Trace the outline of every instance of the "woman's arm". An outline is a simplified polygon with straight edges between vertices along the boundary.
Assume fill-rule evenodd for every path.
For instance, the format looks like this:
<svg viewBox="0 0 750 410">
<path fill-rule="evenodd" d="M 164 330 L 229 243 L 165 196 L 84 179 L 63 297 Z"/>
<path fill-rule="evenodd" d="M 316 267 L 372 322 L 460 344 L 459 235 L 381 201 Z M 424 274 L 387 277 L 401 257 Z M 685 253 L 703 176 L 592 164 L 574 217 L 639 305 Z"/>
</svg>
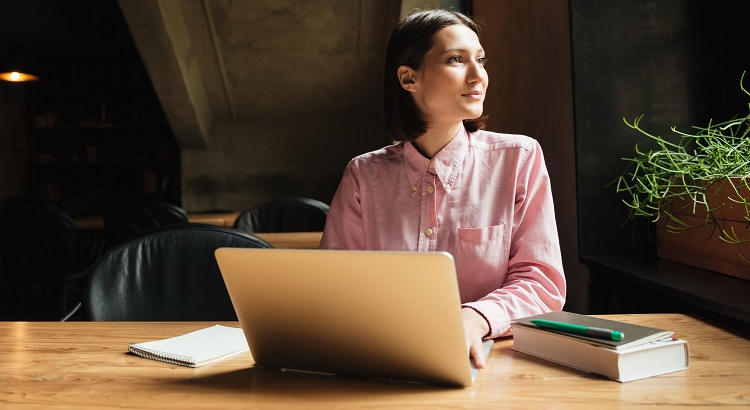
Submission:
<svg viewBox="0 0 750 410">
<path fill-rule="evenodd" d="M 514 319 L 562 309 L 565 300 L 566 288 L 549 179 L 542 152 L 538 144 L 534 143 L 524 160 L 520 163 L 515 198 L 514 215 L 511 233 L 508 271 L 502 286 L 475 302 L 465 303 L 463 307 L 471 307 L 487 320 L 490 330 L 485 337 L 497 337 L 511 334 L 510 321 Z"/>
<path fill-rule="evenodd" d="M 365 242 L 362 218 L 361 200 L 358 180 L 353 162 L 350 162 L 344 171 L 341 181 L 333 198 L 327 217 L 324 231 L 320 245 L 320 249 L 365 249 Z"/>
</svg>

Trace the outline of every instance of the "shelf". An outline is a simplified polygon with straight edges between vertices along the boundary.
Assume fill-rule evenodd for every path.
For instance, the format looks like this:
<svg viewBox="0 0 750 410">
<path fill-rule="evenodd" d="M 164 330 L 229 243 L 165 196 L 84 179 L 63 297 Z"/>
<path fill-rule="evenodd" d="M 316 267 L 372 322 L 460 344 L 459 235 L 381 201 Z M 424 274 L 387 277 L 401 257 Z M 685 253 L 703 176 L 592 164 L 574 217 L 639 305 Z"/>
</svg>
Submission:
<svg viewBox="0 0 750 410">
<path fill-rule="evenodd" d="M 84 193 L 95 193 L 108 201 L 123 197 L 158 196 L 179 203 L 179 148 L 141 61 L 137 55 L 102 55 L 98 53 L 80 55 L 66 54 L 44 56 L 46 62 L 43 80 L 32 90 L 34 94 L 29 132 L 29 170 L 30 190 L 41 198 L 63 203 Z M 72 213 L 90 210 L 83 202 L 77 209 L 70 208 Z"/>
<path fill-rule="evenodd" d="M 632 255 L 599 254 L 595 255 L 582 255 L 580 260 L 592 267 L 592 273 L 604 272 L 613 275 L 696 306 L 708 312 L 722 316 L 738 323 L 740 327 L 749 328 L 750 321 L 750 281 L 658 258 L 634 257 Z"/>
</svg>

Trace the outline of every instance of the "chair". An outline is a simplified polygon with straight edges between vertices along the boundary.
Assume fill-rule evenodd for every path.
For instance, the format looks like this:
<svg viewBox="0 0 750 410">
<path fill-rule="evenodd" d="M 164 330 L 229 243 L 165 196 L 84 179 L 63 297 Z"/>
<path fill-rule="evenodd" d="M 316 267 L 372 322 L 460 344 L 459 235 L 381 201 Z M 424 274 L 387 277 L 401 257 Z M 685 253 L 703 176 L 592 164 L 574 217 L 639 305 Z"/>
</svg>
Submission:
<svg viewBox="0 0 750 410">
<path fill-rule="evenodd" d="M 4 208 L 0 221 L 6 278 L 6 284 L 13 288 L 9 292 L 13 300 L 10 308 L 15 310 L 16 319 L 37 320 L 59 318 L 61 314 L 70 309 L 69 302 L 74 296 L 87 266 L 93 260 L 87 260 L 81 250 L 80 237 L 72 219 L 64 213 L 53 203 L 42 201 L 18 199 L 8 202 Z"/>
<path fill-rule="evenodd" d="M 187 224 L 182 226 L 162 228 L 118 246 L 99 259 L 90 270 L 77 317 L 88 320 L 163 321 L 204 321 L 237 320 L 235 313 L 214 256 L 214 250 L 220 247 L 271 248 L 269 244 L 261 239 L 229 228 L 200 224 Z"/>
<path fill-rule="evenodd" d="M 187 223 L 188 217 L 185 211 L 179 207 L 169 203 L 153 200 L 137 200 L 127 202 L 120 206 L 111 209 L 105 213 L 103 220 L 105 235 L 110 246 L 115 246 L 156 228 Z"/>
<path fill-rule="evenodd" d="M 324 229 L 326 217 L 330 206 L 316 199 L 292 197 L 279 199 L 245 210 L 238 217 L 234 223 L 234 227 L 248 233 L 263 232 L 297 232 L 320 231 Z"/>
</svg>

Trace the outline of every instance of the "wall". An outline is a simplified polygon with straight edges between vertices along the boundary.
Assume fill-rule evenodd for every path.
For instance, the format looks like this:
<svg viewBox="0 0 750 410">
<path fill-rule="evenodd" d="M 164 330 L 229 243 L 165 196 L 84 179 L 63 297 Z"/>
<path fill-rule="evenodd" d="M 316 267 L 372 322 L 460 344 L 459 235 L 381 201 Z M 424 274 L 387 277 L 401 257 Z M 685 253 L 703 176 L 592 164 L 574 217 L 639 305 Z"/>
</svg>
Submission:
<svg viewBox="0 0 750 410">
<path fill-rule="evenodd" d="M 385 44 L 393 21 L 397 18 L 395 7 L 387 8 L 387 3 L 347 1 L 327 9 L 314 4 L 301 6 L 298 2 L 270 2 L 257 2 L 254 7 L 212 7 L 213 22 L 224 63 L 235 117 L 214 122 L 207 148 L 183 150 L 183 206 L 189 210 L 224 208 L 239 210 L 281 196 L 307 196 L 330 203 L 344 168 L 350 159 L 358 154 L 378 148 L 388 143 L 382 122 L 382 72 Z M 250 29 L 243 27 L 243 22 L 256 27 Z"/>
<path fill-rule="evenodd" d="M 317 199 L 330 203 L 343 171 L 349 160 L 358 154 L 375 149 L 388 143 L 380 115 L 354 115 L 347 113 L 340 116 L 329 115 L 311 116 L 282 116 L 219 122 L 213 126 L 210 148 L 182 150 L 183 174 L 183 207 L 190 211 L 225 209 L 238 210 L 282 196 L 303 196 Z"/>
<path fill-rule="evenodd" d="M 388 144 L 382 121 L 382 68 L 387 37 L 398 18 L 400 1 L 348 0 L 330 0 L 325 3 L 272 0 L 247 2 L 232 0 L 196 1 L 120 0 L 120 4 L 168 119 L 182 150 L 182 206 L 188 211 L 223 209 L 241 210 L 279 196 L 307 196 L 330 202 L 344 167 L 353 156 Z"/>
<path fill-rule="evenodd" d="M 490 81 L 485 104 L 485 113 L 490 115 L 489 129 L 494 131 L 525 134 L 537 139 L 542 147 L 550 176 L 565 272 L 568 284 L 568 294 L 565 310 L 586 313 L 588 302 L 588 269 L 578 261 L 578 236 L 576 220 L 575 150 L 574 146 L 573 95 L 569 18 L 567 1 L 549 1 L 475 0 L 473 7 L 474 15 L 482 27 L 480 38 L 489 59 L 487 67 Z"/>
<path fill-rule="evenodd" d="M 461 12 L 470 14 L 470 6 L 472 2 L 471 0 L 401 0 L 400 13 L 401 17 L 407 16 L 416 10 L 437 9 L 439 8 L 449 10 L 455 10 Z"/>
</svg>

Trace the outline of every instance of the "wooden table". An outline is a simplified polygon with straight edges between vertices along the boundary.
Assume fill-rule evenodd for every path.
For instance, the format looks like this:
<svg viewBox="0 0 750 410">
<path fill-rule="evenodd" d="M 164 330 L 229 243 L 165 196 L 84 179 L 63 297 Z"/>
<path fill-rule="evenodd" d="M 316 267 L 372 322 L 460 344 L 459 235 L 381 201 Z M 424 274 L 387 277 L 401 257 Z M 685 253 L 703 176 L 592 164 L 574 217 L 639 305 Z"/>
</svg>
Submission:
<svg viewBox="0 0 750 410">
<path fill-rule="evenodd" d="M 208 213 L 192 214 L 188 214 L 188 218 L 189 222 L 196 223 L 200 223 L 223 226 L 226 227 L 233 227 L 235 221 L 240 214 L 239 212 L 234 212 L 230 213 Z"/>
<path fill-rule="evenodd" d="M 232 227 L 240 212 L 231 212 L 229 213 L 208 213 L 188 214 L 188 221 L 194 223 L 201 223 L 228 227 Z M 100 215 L 91 215 L 75 218 L 74 220 L 74 224 L 76 228 L 84 230 L 98 230 L 103 229 L 103 217 Z"/>
<path fill-rule="evenodd" d="M 127 353 L 128 343 L 171 337 L 214 324 L 205 322 L 134 323 L 130 322 L 0 322 L 0 408 L 158 408 L 163 409 L 206 408 L 342 409 L 357 408 L 535 408 L 562 407 L 603 409 L 660 405 L 664 408 L 716 406 L 750 408 L 750 341 L 688 316 L 675 314 L 609 315 L 612 319 L 675 330 L 675 336 L 689 340 L 691 364 L 689 370 L 622 384 L 549 363 L 511 350 L 512 338 L 501 339 L 496 342 L 489 359 L 487 369 L 481 372 L 473 386 L 463 389 L 407 384 L 393 384 L 372 380 L 278 371 L 251 367 L 253 362 L 248 354 L 199 368 L 180 367 L 137 357 Z"/>
<path fill-rule="evenodd" d="M 323 232 L 285 232 L 283 233 L 255 233 L 255 235 L 263 239 L 276 248 L 305 249 L 318 249 Z M 201 223 L 227 227 L 231 228 L 239 214 L 237 211 L 233 213 L 188 214 L 188 220 L 192 223 Z M 103 221 L 101 216 L 89 216 L 77 218 L 74 221 L 76 228 L 84 230 L 99 230 L 103 228 Z"/>
<path fill-rule="evenodd" d="M 259 237 L 271 244 L 274 248 L 299 249 L 318 249 L 322 236 L 322 232 L 292 232 L 288 233 L 255 233 L 254 235 Z"/>
</svg>

